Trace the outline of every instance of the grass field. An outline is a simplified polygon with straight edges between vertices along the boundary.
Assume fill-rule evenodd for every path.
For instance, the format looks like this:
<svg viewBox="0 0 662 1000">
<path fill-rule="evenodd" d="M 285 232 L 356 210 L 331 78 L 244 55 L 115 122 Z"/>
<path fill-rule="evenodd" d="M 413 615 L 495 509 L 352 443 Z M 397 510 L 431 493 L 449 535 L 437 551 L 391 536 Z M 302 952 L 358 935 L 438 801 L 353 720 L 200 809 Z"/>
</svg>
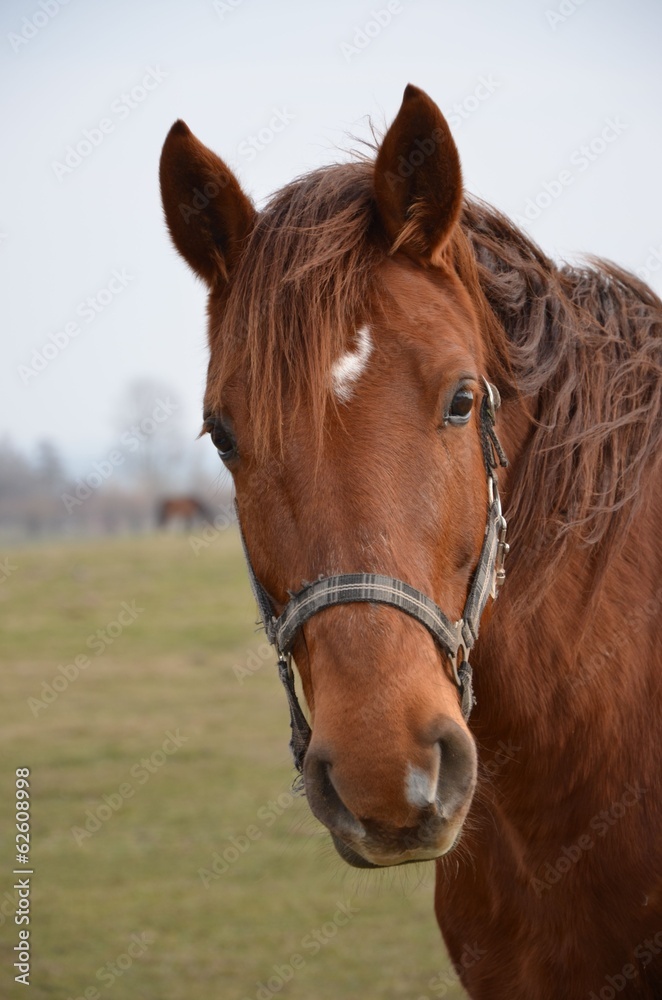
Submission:
<svg viewBox="0 0 662 1000">
<path fill-rule="evenodd" d="M 3 660 L 0 741 L 0 943 L 0 998 L 164 1000 L 266 1000 L 273 996 L 304 1000 L 463 997 L 452 977 L 432 912 L 434 868 L 430 865 L 372 873 L 353 872 L 337 858 L 323 829 L 312 818 L 303 799 L 291 795 L 288 714 L 271 653 L 265 656 L 236 533 L 227 529 L 195 554 L 187 538 L 180 535 L 53 544 L 4 550 L 10 575 L 0 582 Z M 30 988 L 15 984 L 15 855 L 13 815 L 15 768 L 29 767 L 32 821 L 30 922 L 32 961 Z"/>
</svg>

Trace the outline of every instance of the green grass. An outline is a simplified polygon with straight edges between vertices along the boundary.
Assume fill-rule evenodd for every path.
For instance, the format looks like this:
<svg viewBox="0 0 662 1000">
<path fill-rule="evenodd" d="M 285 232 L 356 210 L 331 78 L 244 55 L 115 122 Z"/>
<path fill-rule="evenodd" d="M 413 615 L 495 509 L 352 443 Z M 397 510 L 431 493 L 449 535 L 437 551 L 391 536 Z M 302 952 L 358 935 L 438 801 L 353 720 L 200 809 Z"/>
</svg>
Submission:
<svg viewBox="0 0 662 1000">
<path fill-rule="evenodd" d="M 236 533 L 226 530 L 196 555 L 186 538 L 174 535 L 24 547 L 6 552 L 16 569 L 0 585 L 3 660 L 0 741 L 0 910 L 0 992 L 0 997 L 57 1000 L 77 997 L 152 1000 L 228 1000 L 274 996 L 303 1000 L 461 997 L 459 987 L 431 990 L 429 980 L 449 967 L 432 911 L 434 871 L 431 865 L 373 873 L 353 872 L 337 858 L 322 827 L 312 818 L 303 799 L 292 797 L 288 713 L 271 654 L 260 668 L 240 682 L 235 672 L 265 640 L 254 632 L 255 613 Z M 13 922 L 14 829 L 11 819 L 15 767 L 30 767 L 32 806 L 31 985 L 28 991 L 12 982 L 17 928 Z M 110 641 L 93 637 L 116 621 L 123 602 L 142 610 Z M 258 993 L 258 983 L 294 964 L 297 972 L 277 993 Z M 61 670 L 83 655 L 90 663 L 68 682 Z M 214 874 L 212 864 L 230 848 L 227 870 Z M 346 919 L 337 906 L 342 902 L 358 912 Z M 168 735 L 174 733 L 182 745 L 165 744 Z M 45 704 L 49 689 L 58 696 Z"/>
</svg>

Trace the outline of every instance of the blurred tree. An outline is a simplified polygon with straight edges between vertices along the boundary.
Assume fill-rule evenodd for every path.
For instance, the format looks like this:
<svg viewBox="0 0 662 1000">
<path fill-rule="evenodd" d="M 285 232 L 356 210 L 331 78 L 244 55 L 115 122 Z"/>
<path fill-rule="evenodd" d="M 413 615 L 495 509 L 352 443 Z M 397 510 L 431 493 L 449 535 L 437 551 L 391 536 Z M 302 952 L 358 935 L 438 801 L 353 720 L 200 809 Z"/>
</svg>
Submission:
<svg viewBox="0 0 662 1000">
<path fill-rule="evenodd" d="M 115 422 L 119 432 L 119 449 L 124 457 L 122 468 L 124 475 L 134 480 L 136 485 L 144 492 L 148 501 L 152 502 L 165 491 L 182 489 L 182 482 L 186 477 L 183 461 L 186 449 L 182 427 L 181 405 L 177 395 L 166 385 L 155 380 L 143 379 L 129 383 L 120 398 Z"/>
<path fill-rule="evenodd" d="M 19 453 L 7 437 L 3 437 L 0 441 L 0 507 L 3 511 L 10 505 L 29 495 L 34 486 L 34 471 L 25 457 Z"/>
<path fill-rule="evenodd" d="M 66 478 L 64 467 L 59 453 L 52 441 L 45 439 L 37 444 L 36 475 L 38 480 L 49 493 L 60 493 Z"/>
<path fill-rule="evenodd" d="M 57 531 L 61 529 L 66 519 L 60 496 L 65 482 L 65 473 L 59 453 L 52 442 L 44 440 L 39 443 L 35 458 L 32 462 L 18 451 L 7 437 L 0 441 L 0 526 L 5 530 L 18 529 L 29 534 Z"/>
</svg>

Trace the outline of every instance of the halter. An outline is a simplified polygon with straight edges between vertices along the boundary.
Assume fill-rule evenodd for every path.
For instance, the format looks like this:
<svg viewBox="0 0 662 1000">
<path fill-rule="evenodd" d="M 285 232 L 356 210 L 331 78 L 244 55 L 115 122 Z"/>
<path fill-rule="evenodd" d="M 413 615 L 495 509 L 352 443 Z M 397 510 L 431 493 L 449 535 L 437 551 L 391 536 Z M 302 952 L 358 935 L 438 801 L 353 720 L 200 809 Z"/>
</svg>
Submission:
<svg viewBox="0 0 662 1000">
<path fill-rule="evenodd" d="M 277 650 L 279 675 L 287 694 L 292 732 L 290 746 L 297 771 L 302 774 L 304 759 L 312 734 L 297 698 L 291 661 L 291 649 L 302 626 L 312 617 L 326 607 L 350 603 L 367 602 L 393 606 L 415 619 L 427 629 L 450 662 L 454 681 L 459 690 L 463 717 L 467 720 L 475 703 L 469 654 L 478 637 L 480 620 L 489 596 L 495 599 L 505 578 L 504 561 L 509 549 L 506 539 L 506 521 L 502 513 L 495 470 L 498 465 L 507 466 L 507 459 L 495 431 L 496 410 L 501 406 L 498 390 L 483 378 L 485 389 L 480 411 L 481 441 L 488 485 L 488 512 L 483 544 L 462 616 L 458 621 L 452 623 L 434 601 L 405 582 L 384 575 L 355 573 L 322 578 L 293 594 L 281 614 L 277 616 L 270 596 L 255 575 L 239 519 L 240 531 L 251 585 L 267 639 Z"/>
</svg>

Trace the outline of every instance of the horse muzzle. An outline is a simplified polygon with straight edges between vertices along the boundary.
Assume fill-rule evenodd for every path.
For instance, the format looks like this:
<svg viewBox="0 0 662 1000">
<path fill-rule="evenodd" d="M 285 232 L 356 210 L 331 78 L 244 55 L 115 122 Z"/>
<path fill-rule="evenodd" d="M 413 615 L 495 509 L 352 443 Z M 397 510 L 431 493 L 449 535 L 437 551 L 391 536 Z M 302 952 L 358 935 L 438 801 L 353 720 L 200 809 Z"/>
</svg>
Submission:
<svg viewBox="0 0 662 1000">
<path fill-rule="evenodd" d="M 440 721 L 431 763 L 427 772 L 405 767 L 405 780 L 397 783 L 398 791 L 391 780 L 388 788 L 371 787 L 371 767 L 365 766 L 366 778 L 358 784 L 345 776 L 329 748 L 316 747 L 314 740 L 306 755 L 304 769 L 305 792 L 312 812 L 329 830 L 335 847 L 341 858 L 354 867 L 371 868 L 434 860 L 452 850 L 460 836 L 463 823 L 469 810 L 476 784 L 477 758 L 475 745 L 469 733 L 449 717 Z M 392 808 L 393 819 L 388 815 Z"/>
</svg>

